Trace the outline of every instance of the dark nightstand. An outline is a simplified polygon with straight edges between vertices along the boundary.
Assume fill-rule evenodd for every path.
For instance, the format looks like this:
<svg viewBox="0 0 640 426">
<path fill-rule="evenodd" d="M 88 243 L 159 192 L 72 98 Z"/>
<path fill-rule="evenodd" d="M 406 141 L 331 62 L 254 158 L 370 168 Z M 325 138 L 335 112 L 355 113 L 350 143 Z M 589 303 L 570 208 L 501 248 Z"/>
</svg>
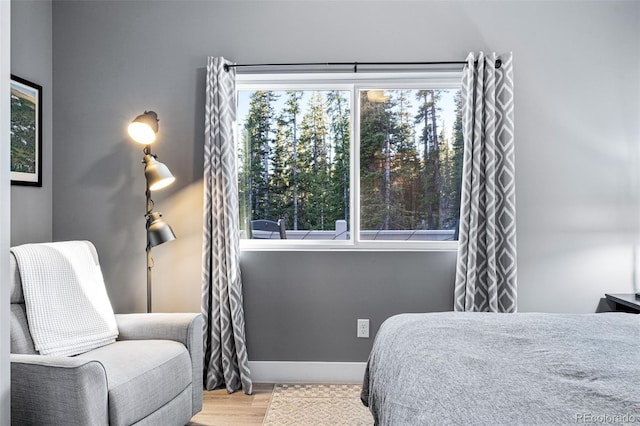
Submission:
<svg viewBox="0 0 640 426">
<path fill-rule="evenodd" d="M 605 294 L 606 299 L 609 304 L 615 312 L 624 312 L 640 314 L 640 299 L 636 298 L 635 294 Z"/>
</svg>

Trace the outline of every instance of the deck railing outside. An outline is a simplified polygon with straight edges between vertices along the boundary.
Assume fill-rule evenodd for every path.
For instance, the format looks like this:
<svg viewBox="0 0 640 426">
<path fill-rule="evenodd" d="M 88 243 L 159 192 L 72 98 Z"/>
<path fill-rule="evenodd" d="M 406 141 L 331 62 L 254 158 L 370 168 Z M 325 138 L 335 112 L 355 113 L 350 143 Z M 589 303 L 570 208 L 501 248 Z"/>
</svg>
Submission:
<svg viewBox="0 0 640 426">
<path fill-rule="evenodd" d="M 360 240 L 377 240 L 400 241 L 453 241 L 455 237 L 455 230 L 360 230 Z M 347 229 L 346 220 L 336 221 L 336 230 L 323 231 L 313 230 L 286 230 L 287 239 L 292 240 L 348 240 L 350 237 L 350 233 Z M 253 236 L 257 239 L 268 239 L 279 240 L 281 236 L 276 232 L 261 231 L 253 230 Z M 241 238 L 243 238 L 244 232 L 241 232 Z"/>
</svg>

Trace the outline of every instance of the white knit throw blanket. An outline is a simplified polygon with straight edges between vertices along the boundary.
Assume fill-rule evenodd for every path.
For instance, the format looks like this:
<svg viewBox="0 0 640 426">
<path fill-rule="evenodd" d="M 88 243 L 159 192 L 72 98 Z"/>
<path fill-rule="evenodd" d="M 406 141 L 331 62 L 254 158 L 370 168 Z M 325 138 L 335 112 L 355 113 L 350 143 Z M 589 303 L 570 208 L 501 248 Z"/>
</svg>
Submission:
<svg viewBox="0 0 640 426">
<path fill-rule="evenodd" d="M 118 334 L 114 313 L 106 292 L 104 282 L 94 245 L 87 241 L 69 241 L 63 242 L 21 245 L 11 249 L 16 258 L 21 278 L 29 327 L 36 349 L 43 355 L 53 355 L 72 356 L 114 342 Z"/>
</svg>

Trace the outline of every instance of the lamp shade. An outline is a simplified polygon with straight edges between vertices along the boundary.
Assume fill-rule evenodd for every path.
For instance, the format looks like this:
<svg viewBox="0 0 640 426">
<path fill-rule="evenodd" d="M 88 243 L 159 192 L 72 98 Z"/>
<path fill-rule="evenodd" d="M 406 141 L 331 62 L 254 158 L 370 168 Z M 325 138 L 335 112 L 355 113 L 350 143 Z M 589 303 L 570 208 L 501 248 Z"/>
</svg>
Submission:
<svg viewBox="0 0 640 426">
<path fill-rule="evenodd" d="M 163 188 L 174 182 L 175 178 L 170 171 L 167 166 L 157 160 L 153 155 L 148 154 L 144 156 L 145 170 L 145 176 L 150 190 L 155 190 Z"/>
<path fill-rule="evenodd" d="M 160 212 L 150 212 L 147 217 L 147 233 L 149 244 L 152 247 L 174 240 L 176 237 L 170 225 L 163 220 Z"/>
<path fill-rule="evenodd" d="M 152 143 L 155 141 L 159 126 L 158 125 L 159 121 L 157 115 L 154 111 L 145 111 L 144 114 L 137 116 L 128 127 L 128 132 L 133 140 L 141 144 L 147 145 Z"/>
</svg>

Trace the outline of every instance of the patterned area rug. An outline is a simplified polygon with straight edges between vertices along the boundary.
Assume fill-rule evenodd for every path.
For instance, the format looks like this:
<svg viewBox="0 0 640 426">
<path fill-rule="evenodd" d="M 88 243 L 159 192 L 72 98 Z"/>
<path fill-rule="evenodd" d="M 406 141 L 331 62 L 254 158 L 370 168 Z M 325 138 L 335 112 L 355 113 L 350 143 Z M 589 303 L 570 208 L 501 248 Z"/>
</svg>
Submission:
<svg viewBox="0 0 640 426">
<path fill-rule="evenodd" d="M 338 425 L 353 426 L 373 426 L 373 420 L 368 408 L 363 405 L 360 400 L 361 385 L 343 384 L 276 384 L 274 390 L 263 425 L 268 426 L 334 426 Z"/>
</svg>

